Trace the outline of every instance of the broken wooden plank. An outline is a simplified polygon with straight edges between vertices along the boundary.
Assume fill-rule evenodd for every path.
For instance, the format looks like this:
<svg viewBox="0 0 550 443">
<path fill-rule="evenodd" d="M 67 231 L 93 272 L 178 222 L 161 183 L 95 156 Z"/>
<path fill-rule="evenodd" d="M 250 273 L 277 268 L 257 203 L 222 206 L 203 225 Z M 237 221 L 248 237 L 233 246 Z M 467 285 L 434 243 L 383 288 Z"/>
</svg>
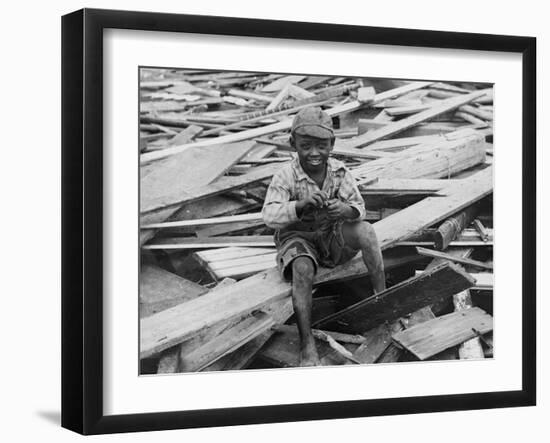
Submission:
<svg viewBox="0 0 550 443">
<path fill-rule="evenodd" d="M 479 337 L 475 337 L 465 341 L 458 346 L 458 354 L 460 359 L 480 359 L 485 358 Z M 453 298 L 453 303 L 455 311 L 459 311 L 472 308 L 473 306 L 471 298 L 470 291 L 466 290 L 454 295 Z"/>
<path fill-rule="evenodd" d="M 457 180 L 453 179 L 409 179 L 387 178 L 380 178 L 375 181 L 361 186 L 361 194 L 366 195 L 395 194 L 414 193 L 439 192 L 444 188 L 457 183 Z"/>
<path fill-rule="evenodd" d="M 249 213 L 247 214 L 235 215 L 202 219 L 195 219 L 165 222 L 149 224 L 140 226 L 141 229 L 156 229 L 180 227 L 197 227 L 215 224 L 221 224 L 234 223 L 246 221 L 253 221 L 262 220 L 261 213 Z"/>
<path fill-rule="evenodd" d="M 225 356 L 203 369 L 205 371 L 234 370 L 242 369 L 248 366 L 259 351 L 275 332 L 271 329 L 264 332 L 235 351 Z M 291 298 L 278 300 L 263 308 L 262 311 L 269 315 L 273 320 L 275 324 L 283 324 L 292 314 L 293 310 L 293 306 Z"/>
<path fill-rule="evenodd" d="M 162 312 L 141 321 L 140 350 L 140 358 L 145 358 L 183 341 L 203 329 L 225 320 L 241 316 L 276 300 L 289 298 L 292 286 L 287 282 L 282 280 L 277 269 L 273 268 L 235 283 L 231 288 L 215 289 L 197 299 Z M 429 197 L 382 220 L 373 225 L 382 249 L 386 249 L 418 231 L 434 224 L 491 193 L 493 185 L 491 167 L 464 179 L 459 185 L 446 187 L 446 197 Z M 321 268 L 315 278 L 315 284 L 341 279 L 354 278 L 367 275 L 367 271 L 359 253 L 354 259 L 347 263 L 331 269 Z M 402 253 L 393 260 L 400 263 L 418 259 L 416 254 L 411 258 L 406 258 Z"/>
<path fill-rule="evenodd" d="M 474 227 L 479 234 L 481 238 L 485 243 L 489 240 L 490 236 L 488 231 L 483 224 L 479 219 L 474 219 L 472 223 Z"/>
<path fill-rule="evenodd" d="M 157 239 L 155 243 L 142 246 L 143 250 L 171 250 L 194 249 L 229 247 L 271 247 L 275 246 L 273 236 L 267 235 L 263 236 L 235 236 L 204 238 L 189 238 L 185 237 L 163 238 Z"/>
<path fill-rule="evenodd" d="M 385 321 L 393 320 L 413 312 L 420 308 L 434 303 L 472 286 L 475 282 L 473 278 L 461 268 L 451 263 L 446 263 L 402 282 L 351 306 L 314 324 L 315 327 L 323 327 L 327 325 L 345 325 L 346 330 L 356 332 L 368 330 Z"/>
<path fill-rule="evenodd" d="M 476 91 L 469 94 L 458 96 L 442 101 L 439 105 L 435 106 L 394 123 L 390 123 L 380 129 L 374 130 L 350 140 L 345 141 L 347 145 L 352 147 L 359 148 L 366 146 L 376 141 L 396 134 L 423 122 L 433 118 L 443 113 L 453 110 L 482 96 L 487 92 L 484 91 Z"/>
<path fill-rule="evenodd" d="M 192 338 L 172 348 L 166 350 L 162 353 L 158 363 L 157 373 L 174 373 L 181 372 L 180 355 L 185 355 L 199 348 L 211 340 L 212 340 L 224 331 L 235 324 L 239 320 L 230 320 L 232 321 L 220 323 L 199 333 Z M 229 279 L 225 279 L 217 285 L 218 288 L 233 284 L 235 280 Z"/>
<path fill-rule="evenodd" d="M 289 130 L 292 124 L 292 118 L 288 118 L 280 122 L 261 127 L 238 132 L 238 133 L 213 138 L 169 148 L 156 152 L 141 154 L 139 163 L 143 164 L 169 156 L 183 151 L 191 147 L 200 147 L 232 143 L 264 136 L 275 132 Z M 397 96 L 413 90 L 419 89 L 428 86 L 431 82 L 414 82 L 376 95 L 373 103 Z M 364 104 L 357 101 L 352 102 L 337 106 L 327 110 L 326 113 L 333 117 L 360 109 Z"/>
<path fill-rule="evenodd" d="M 441 252 L 428 249 L 421 247 L 417 247 L 417 252 L 421 255 L 451 261 L 465 265 L 471 266 L 479 268 L 493 270 L 493 266 L 492 264 L 479 261 L 451 255 Z"/>
<path fill-rule="evenodd" d="M 153 314 L 172 307 L 186 301 L 193 299 L 202 294 L 206 293 L 208 289 L 198 284 L 188 280 L 154 265 L 143 265 L 140 270 L 139 283 L 139 310 L 140 318 L 146 317 Z"/>
<path fill-rule="evenodd" d="M 491 273 L 469 273 L 475 280 L 475 285 L 470 289 L 475 290 L 487 290 L 492 291 L 494 284 L 494 275 Z"/>
<path fill-rule="evenodd" d="M 366 341 L 357 348 L 353 355 L 361 364 L 371 364 L 376 362 L 376 361 L 384 352 L 392 342 L 390 328 L 388 324 L 384 323 L 374 328 L 363 334 Z"/>
<path fill-rule="evenodd" d="M 239 176 L 223 177 L 207 185 L 202 186 L 189 190 L 180 189 L 176 193 L 173 189 L 171 194 L 148 199 L 147 206 L 143 205 L 140 212 L 143 214 L 161 210 L 169 206 L 177 206 L 194 202 L 199 200 L 217 195 L 262 181 L 272 177 L 274 173 L 283 166 L 280 164 L 271 164 L 255 168 L 246 174 Z"/>
<path fill-rule="evenodd" d="M 389 338 L 390 344 L 383 352 L 375 363 L 389 363 L 403 360 L 405 352 L 403 348 L 399 346 L 392 340 L 391 335 L 398 332 L 435 318 L 434 314 L 429 305 L 422 308 L 405 317 L 402 317 L 390 324 Z"/>
<path fill-rule="evenodd" d="M 482 334 L 489 332 L 493 329 L 493 322 L 492 317 L 480 308 L 475 307 L 473 308 L 459 311 L 444 315 L 397 333 L 392 336 L 395 341 L 412 353 L 420 360 L 424 360 L 452 346 L 454 346 Z"/>
<path fill-rule="evenodd" d="M 187 193 L 197 188 L 207 185 L 222 175 L 241 158 L 252 149 L 255 143 L 251 141 L 247 141 L 225 146 L 221 149 L 215 146 L 198 149 L 191 149 L 150 166 L 151 171 L 140 180 L 140 213 L 144 213 L 149 211 L 181 202 L 180 192 Z"/>
<path fill-rule="evenodd" d="M 207 343 L 203 346 L 180 358 L 181 372 L 192 372 L 199 371 L 213 363 L 224 356 L 232 352 L 272 327 L 274 323 L 273 319 L 268 315 L 262 312 L 257 312 L 225 331 L 213 340 Z"/>
</svg>

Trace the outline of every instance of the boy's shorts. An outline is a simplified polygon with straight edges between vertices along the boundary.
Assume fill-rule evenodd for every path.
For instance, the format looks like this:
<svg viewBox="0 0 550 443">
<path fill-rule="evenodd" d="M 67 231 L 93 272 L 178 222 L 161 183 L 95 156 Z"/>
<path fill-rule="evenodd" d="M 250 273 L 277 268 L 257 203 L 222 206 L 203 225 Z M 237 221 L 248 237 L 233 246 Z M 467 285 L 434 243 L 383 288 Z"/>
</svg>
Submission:
<svg viewBox="0 0 550 443">
<path fill-rule="evenodd" d="M 294 259 L 304 256 L 309 258 L 313 261 L 316 273 L 319 266 L 332 267 L 346 262 L 350 260 L 357 254 L 358 250 L 352 248 L 345 244 L 342 229 L 343 223 L 337 223 L 328 231 L 324 232 L 292 231 L 288 231 L 281 235 L 276 235 L 275 240 L 277 248 L 277 265 L 282 277 L 287 280 L 292 280 L 292 263 Z"/>
</svg>

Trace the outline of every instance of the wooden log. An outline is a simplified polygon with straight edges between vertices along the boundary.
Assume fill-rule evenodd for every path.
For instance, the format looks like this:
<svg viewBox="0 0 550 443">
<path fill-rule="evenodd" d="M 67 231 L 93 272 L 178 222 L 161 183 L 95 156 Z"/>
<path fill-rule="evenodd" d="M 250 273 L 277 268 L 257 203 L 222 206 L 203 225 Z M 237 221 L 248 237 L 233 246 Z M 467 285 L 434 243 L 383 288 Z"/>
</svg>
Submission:
<svg viewBox="0 0 550 443">
<path fill-rule="evenodd" d="M 493 116 L 492 112 L 488 112 L 470 105 L 465 105 L 458 108 L 461 112 L 469 114 L 482 120 L 492 121 L 493 120 Z"/>
<path fill-rule="evenodd" d="M 452 216 L 439 226 L 434 234 L 434 240 L 435 248 L 441 251 L 446 249 L 452 241 L 456 239 L 459 235 L 471 222 L 476 216 L 479 211 L 479 205 L 473 205 L 468 208 Z"/>
<path fill-rule="evenodd" d="M 422 145 L 408 149 L 395 158 L 384 158 L 372 161 L 352 170 L 352 174 L 360 184 L 378 178 L 436 178 L 449 177 L 463 170 L 484 162 L 486 157 L 483 137 L 478 135 L 444 142 L 436 146 L 430 145 Z"/>
<path fill-rule="evenodd" d="M 484 91 L 477 91 L 462 96 L 450 98 L 431 108 L 394 123 L 390 123 L 384 127 L 367 133 L 347 141 L 348 146 L 359 148 L 366 146 L 376 141 L 396 134 L 427 120 L 432 119 L 441 114 L 453 110 L 482 96 L 487 92 Z"/>
<path fill-rule="evenodd" d="M 162 312 L 141 320 L 140 357 L 145 358 L 177 344 L 192 336 L 201 330 L 222 321 L 241 316 L 276 300 L 289 298 L 291 287 L 288 282 L 282 281 L 277 270 L 274 268 L 240 281 L 230 288 L 215 289 L 197 299 Z M 491 168 L 488 168 L 462 181 L 459 186 L 452 186 L 446 189 L 447 197 L 429 197 L 382 220 L 373 225 L 382 249 L 386 249 L 416 232 L 436 223 L 491 193 L 493 184 Z M 359 254 L 348 263 L 330 269 L 321 268 L 315 279 L 315 284 L 342 279 L 357 278 L 368 274 Z M 400 256 L 394 260 L 399 262 Z"/>
<path fill-rule="evenodd" d="M 479 268 L 493 270 L 493 265 L 491 264 L 469 259 L 451 255 L 421 247 L 417 247 L 417 252 L 421 255 L 434 258 L 438 258 L 462 264 Z"/>
<path fill-rule="evenodd" d="M 336 330 L 343 324 L 346 331 L 358 332 L 370 329 L 385 321 L 390 321 L 413 312 L 423 307 L 442 300 L 472 286 L 475 282 L 473 278 L 461 268 L 451 262 L 439 266 L 418 276 L 408 279 L 380 293 L 374 295 L 314 324 L 315 327 L 324 327 L 329 325 Z"/>
<path fill-rule="evenodd" d="M 465 341 L 493 330 L 493 324 L 492 317 L 480 308 L 475 307 L 470 309 L 460 311 L 441 316 L 400 332 L 393 334 L 392 338 L 398 343 L 416 356 L 419 360 L 424 360 L 448 348 L 459 344 Z"/>
<path fill-rule="evenodd" d="M 183 145 L 166 149 L 159 152 L 141 154 L 140 159 L 141 164 L 146 163 L 181 152 L 191 147 L 200 147 L 232 143 L 240 141 L 247 140 L 290 129 L 292 122 L 292 118 L 288 118 L 280 122 L 258 128 L 241 131 L 237 133 Z M 373 103 L 404 94 L 408 92 L 428 86 L 431 82 L 414 82 L 376 95 Z M 333 117 L 360 109 L 365 105 L 357 101 L 352 102 L 337 106 L 328 110 L 327 113 Z"/>
</svg>

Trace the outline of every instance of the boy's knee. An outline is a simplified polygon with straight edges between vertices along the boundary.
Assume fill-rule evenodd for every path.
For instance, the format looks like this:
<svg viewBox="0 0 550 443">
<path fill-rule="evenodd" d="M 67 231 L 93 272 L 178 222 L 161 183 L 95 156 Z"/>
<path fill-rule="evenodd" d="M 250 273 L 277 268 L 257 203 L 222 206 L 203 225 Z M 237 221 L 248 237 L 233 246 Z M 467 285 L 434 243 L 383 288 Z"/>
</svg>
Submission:
<svg viewBox="0 0 550 443">
<path fill-rule="evenodd" d="M 363 221 L 353 224 L 353 228 L 352 228 L 354 236 L 357 242 L 362 248 L 369 247 L 377 243 L 377 239 L 375 230 L 370 223 Z"/>
<path fill-rule="evenodd" d="M 298 257 L 292 261 L 292 266 L 293 276 L 300 278 L 312 278 L 314 274 L 315 268 L 313 261 L 307 257 Z"/>
</svg>

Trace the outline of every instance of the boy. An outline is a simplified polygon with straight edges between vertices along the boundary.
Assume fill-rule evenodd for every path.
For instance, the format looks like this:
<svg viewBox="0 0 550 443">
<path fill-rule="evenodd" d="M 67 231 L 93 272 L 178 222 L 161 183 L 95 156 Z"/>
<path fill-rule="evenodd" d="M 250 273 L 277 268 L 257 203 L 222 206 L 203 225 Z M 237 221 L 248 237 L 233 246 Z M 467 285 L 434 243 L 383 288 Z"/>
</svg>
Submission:
<svg viewBox="0 0 550 443">
<path fill-rule="evenodd" d="M 385 279 L 382 256 L 374 230 L 367 222 L 362 221 L 365 214 L 364 202 L 352 175 L 342 162 L 329 157 L 335 141 L 331 117 L 317 106 L 301 110 L 295 117 L 291 129 L 290 143 L 297 153 L 297 157 L 275 174 L 268 189 L 262 213 L 266 225 L 275 229 L 275 242 L 278 250 L 277 262 L 283 277 L 292 281 L 292 299 L 300 336 L 300 366 L 320 365 L 319 359 L 311 329 L 312 284 L 318 265 L 332 267 L 350 260 L 360 249 L 376 293 L 385 290 Z"/>
</svg>

